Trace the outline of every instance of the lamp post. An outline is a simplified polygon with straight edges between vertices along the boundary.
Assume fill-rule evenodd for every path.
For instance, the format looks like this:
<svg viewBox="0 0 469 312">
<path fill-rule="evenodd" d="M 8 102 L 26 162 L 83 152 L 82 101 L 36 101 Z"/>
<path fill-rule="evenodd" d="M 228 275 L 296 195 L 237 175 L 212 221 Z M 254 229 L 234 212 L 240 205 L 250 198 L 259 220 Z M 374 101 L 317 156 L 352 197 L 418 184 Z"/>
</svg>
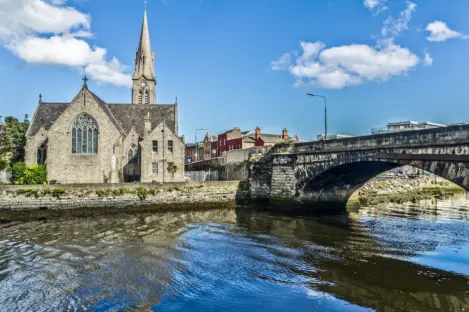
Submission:
<svg viewBox="0 0 469 312">
<path fill-rule="evenodd" d="M 320 97 L 324 99 L 324 130 L 325 134 L 324 139 L 327 140 L 327 100 L 325 96 L 320 95 L 312 93 L 307 93 L 308 96 L 316 97 Z"/>
<path fill-rule="evenodd" d="M 195 160 L 196 162 L 198 159 L 198 154 L 197 137 L 197 131 L 208 131 L 208 129 L 204 128 L 198 128 L 200 129 L 196 129 L 195 132 Z"/>
</svg>

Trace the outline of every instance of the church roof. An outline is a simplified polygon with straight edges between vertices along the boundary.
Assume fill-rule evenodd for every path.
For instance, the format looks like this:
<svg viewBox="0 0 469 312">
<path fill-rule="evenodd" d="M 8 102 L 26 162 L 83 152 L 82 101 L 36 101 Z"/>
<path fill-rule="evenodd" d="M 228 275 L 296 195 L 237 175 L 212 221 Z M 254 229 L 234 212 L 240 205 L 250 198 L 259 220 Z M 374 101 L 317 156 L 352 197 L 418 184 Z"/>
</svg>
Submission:
<svg viewBox="0 0 469 312">
<path fill-rule="evenodd" d="M 164 122 L 169 129 L 174 133 L 176 133 L 175 128 L 175 123 L 176 105 L 174 104 L 165 105 L 161 104 L 147 104 L 143 105 L 123 104 L 106 104 L 106 105 L 112 113 L 126 133 L 129 133 L 133 126 L 140 136 L 144 137 L 144 119 L 149 112 L 152 129 L 162 122 Z"/>
<path fill-rule="evenodd" d="M 87 89 L 89 93 L 102 109 L 109 118 L 116 126 L 123 135 L 128 134 L 133 127 L 140 136 L 144 137 L 144 120 L 149 112 L 152 129 L 162 122 L 175 134 L 175 123 L 177 104 L 146 104 L 142 105 L 126 104 L 108 104 L 96 95 Z M 30 126 L 28 132 L 28 136 L 34 136 L 43 125 L 47 131 L 53 125 L 59 116 L 63 113 L 70 103 L 49 103 L 41 102 L 38 105 Z"/>
<path fill-rule="evenodd" d="M 34 136 L 39 130 L 43 126 L 47 130 L 53 125 L 56 120 L 63 112 L 67 107 L 68 103 L 39 103 L 28 130 L 28 136 Z"/>
</svg>

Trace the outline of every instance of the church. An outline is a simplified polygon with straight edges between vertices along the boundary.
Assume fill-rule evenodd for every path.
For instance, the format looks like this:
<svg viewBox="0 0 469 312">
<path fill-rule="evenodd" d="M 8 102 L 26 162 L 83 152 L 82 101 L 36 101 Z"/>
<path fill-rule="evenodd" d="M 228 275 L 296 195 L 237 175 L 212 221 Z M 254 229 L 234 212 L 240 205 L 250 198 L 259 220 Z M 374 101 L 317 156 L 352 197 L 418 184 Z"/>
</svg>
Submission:
<svg viewBox="0 0 469 312">
<path fill-rule="evenodd" d="M 88 88 L 86 75 L 82 88 L 70 103 L 61 103 L 43 102 L 41 95 L 27 133 L 26 154 L 25 159 L 26 165 L 42 164 L 46 166 L 48 180 L 63 184 L 80 183 L 160 182 L 184 182 L 184 143 L 178 135 L 178 104 L 156 104 L 156 80 L 154 70 L 154 54 L 151 49 L 146 10 L 145 10 L 138 49 L 135 61 L 135 71 L 133 75 L 132 104 L 122 104 L 106 103 Z"/>
</svg>

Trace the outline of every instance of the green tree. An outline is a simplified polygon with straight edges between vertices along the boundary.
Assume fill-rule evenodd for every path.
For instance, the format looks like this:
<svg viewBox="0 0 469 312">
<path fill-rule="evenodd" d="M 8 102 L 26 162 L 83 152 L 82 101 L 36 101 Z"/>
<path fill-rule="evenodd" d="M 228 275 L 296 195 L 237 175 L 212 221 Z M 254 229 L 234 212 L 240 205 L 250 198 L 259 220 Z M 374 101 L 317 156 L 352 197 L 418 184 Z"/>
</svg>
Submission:
<svg viewBox="0 0 469 312">
<path fill-rule="evenodd" d="M 168 162 L 167 165 L 167 169 L 173 179 L 175 173 L 179 171 L 179 169 L 175 163 L 173 162 Z"/>
<path fill-rule="evenodd" d="M 24 162 L 25 158 L 26 133 L 30 123 L 28 119 L 28 115 L 25 115 L 23 123 L 15 118 L 10 116 L 5 118 L 5 125 L 6 131 L 11 143 L 11 151 L 12 155 L 11 157 L 10 164 L 18 162 Z"/>
<path fill-rule="evenodd" d="M 6 127 L 2 120 L 2 118 L 0 115 L 0 171 L 5 170 L 8 166 L 10 163 L 12 155 L 11 148 L 11 141 L 8 134 Z"/>
</svg>

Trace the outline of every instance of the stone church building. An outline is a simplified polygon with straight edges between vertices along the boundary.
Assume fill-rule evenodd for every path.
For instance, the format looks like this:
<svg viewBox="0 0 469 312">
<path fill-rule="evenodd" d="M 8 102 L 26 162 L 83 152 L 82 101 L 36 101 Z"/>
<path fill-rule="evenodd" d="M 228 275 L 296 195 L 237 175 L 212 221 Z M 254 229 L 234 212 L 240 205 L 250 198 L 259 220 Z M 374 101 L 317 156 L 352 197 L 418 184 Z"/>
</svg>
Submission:
<svg viewBox="0 0 469 312">
<path fill-rule="evenodd" d="M 55 180 L 59 183 L 111 183 L 140 181 L 145 182 L 157 182 L 184 181 L 184 144 L 178 135 L 178 104 L 156 104 L 156 81 L 154 71 L 154 55 L 151 49 L 147 18 L 145 11 L 138 50 L 135 61 L 135 71 L 133 75 L 132 104 L 115 104 L 107 103 L 88 89 L 86 76 L 82 88 L 70 103 L 54 103 L 44 102 L 40 99 L 27 133 L 26 158 L 26 165 L 43 164 L 47 167 L 47 177 L 49 181 Z"/>
</svg>

